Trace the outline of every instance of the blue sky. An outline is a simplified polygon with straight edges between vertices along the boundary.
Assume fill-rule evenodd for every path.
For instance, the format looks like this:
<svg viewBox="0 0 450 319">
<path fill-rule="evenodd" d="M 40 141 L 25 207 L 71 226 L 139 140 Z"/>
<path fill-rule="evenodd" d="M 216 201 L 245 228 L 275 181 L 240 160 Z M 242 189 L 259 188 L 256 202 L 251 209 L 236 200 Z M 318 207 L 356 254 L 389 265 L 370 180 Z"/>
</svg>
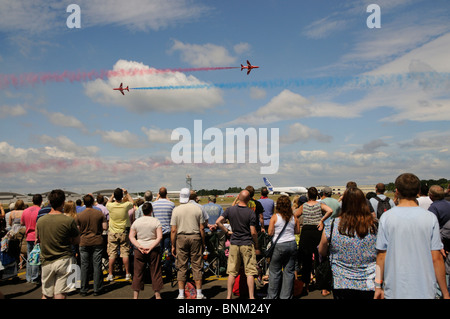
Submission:
<svg viewBox="0 0 450 319">
<path fill-rule="evenodd" d="M 194 119 L 202 120 L 203 128 L 279 128 L 280 137 L 278 173 L 267 176 L 277 186 L 343 185 L 351 179 L 362 185 L 393 181 L 401 173 L 407 171 L 417 174 L 421 179 L 450 178 L 449 158 L 450 82 L 450 4 L 447 0 L 349 1 L 193 1 L 189 0 L 129 1 L 44 1 L 0 0 L 0 190 L 30 193 L 58 188 L 84 193 L 106 188 L 125 187 L 131 191 L 156 190 L 163 185 L 175 190 L 184 187 L 186 173 L 192 176 L 194 188 L 225 189 L 231 186 L 262 186 L 261 163 L 227 164 L 175 164 L 171 158 L 171 151 L 177 141 L 169 139 L 174 129 L 181 127 L 193 131 Z M 128 69 L 148 70 L 145 75 L 113 76 L 82 81 L 51 81 L 13 85 L 7 81 L 24 74 L 41 74 Z M 151 69 L 237 67 L 248 59 L 260 67 L 247 75 L 237 69 L 152 74 Z M 209 85 L 213 88 L 161 90 L 132 90 L 124 96 L 113 90 L 122 82 L 131 88 L 144 87 Z M 69 29 L 66 25 L 67 5 L 77 3 L 81 10 L 81 29 Z M 381 28 L 368 29 L 366 21 L 370 14 L 366 11 L 368 4 L 377 4 L 381 9 Z"/>
</svg>

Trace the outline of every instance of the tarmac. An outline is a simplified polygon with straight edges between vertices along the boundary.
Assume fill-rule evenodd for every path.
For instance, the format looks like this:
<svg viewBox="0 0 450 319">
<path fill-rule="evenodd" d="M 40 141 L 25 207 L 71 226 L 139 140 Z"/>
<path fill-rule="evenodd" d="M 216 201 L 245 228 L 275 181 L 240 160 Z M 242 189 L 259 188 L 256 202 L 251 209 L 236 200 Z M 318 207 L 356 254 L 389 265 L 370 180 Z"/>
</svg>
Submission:
<svg viewBox="0 0 450 319">
<path fill-rule="evenodd" d="M 26 282 L 25 275 L 25 269 L 18 271 L 17 276 L 7 279 L 0 280 L 0 291 L 3 295 L 5 299 L 42 299 L 41 285 Z M 104 290 L 102 294 L 94 296 L 92 288 L 93 282 L 90 282 L 90 289 L 87 295 L 83 297 L 78 290 L 68 294 L 67 299 L 82 299 L 86 300 L 93 299 L 111 299 L 115 300 L 122 299 L 133 299 L 133 291 L 131 288 L 131 281 L 126 281 L 123 275 L 116 276 L 112 282 L 106 281 L 106 272 L 104 272 Z M 213 274 L 209 275 L 205 273 L 203 283 L 203 293 L 207 299 L 226 299 L 227 293 L 227 276 L 217 276 Z M 161 295 L 162 299 L 176 299 L 178 292 L 177 281 L 164 280 L 164 287 L 161 291 Z M 333 299 L 332 294 L 325 297 L 321 296 L 321 291 L 317 290 L 310 286 L 310 291 L 299 296 L 294 297 L 294 299 L 317 299 L 321 300 L 328 299 Z M 265 299 L 267 288 L 267 281 L 266 283 L 255 280 L 255 298 L 261 300 Z M 143 289 L 140 293 L 139 298 L 144 300 L 155 299 L 153 290 L 148 278 Z M 232 299 L 238 299 L 242 300 L 246 298 L 235 296 L 234 295 Z"/>
</svg>

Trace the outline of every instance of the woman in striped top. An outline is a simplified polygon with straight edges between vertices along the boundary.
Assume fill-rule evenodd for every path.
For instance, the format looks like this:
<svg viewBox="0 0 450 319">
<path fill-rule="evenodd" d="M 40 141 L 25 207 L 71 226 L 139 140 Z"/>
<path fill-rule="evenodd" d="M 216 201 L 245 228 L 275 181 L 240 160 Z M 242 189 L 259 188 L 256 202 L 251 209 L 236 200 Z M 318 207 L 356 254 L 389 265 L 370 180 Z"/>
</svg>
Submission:
<svg viewBox="0 0 450 319">
<path fill-rule="evenodd" d="M 329 218 L 333 211 L 330 207 L 323 203 L 317 201 L 318 193 L 317 189 L 314 187 L 310 187 L 307 194 L 308 198 L 308 201 L 298 208 L 295 212 L 295 216 L 298 218 L 303 215 L 303 224 L 299 244 L 298 253 L 299 263 L 301 266 L 301 279 L 307 292 L 308 290 L 308 286 L 311 280 L 311 274 L 313 270 L 313 254 L 314 256 L 314 261 L 318 261 L 319 259 L 317 247 L 320 242 L 324 225 L 324 221 Z"/>
</svg>

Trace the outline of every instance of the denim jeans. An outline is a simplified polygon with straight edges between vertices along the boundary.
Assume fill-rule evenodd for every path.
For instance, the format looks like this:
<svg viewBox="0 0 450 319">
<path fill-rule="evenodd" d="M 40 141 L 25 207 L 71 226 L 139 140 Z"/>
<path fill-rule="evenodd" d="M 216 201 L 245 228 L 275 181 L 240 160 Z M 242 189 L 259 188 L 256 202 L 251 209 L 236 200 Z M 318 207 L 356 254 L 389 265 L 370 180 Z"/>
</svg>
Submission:
<svg viewBox="0 0 450 319">
<path fill-rule="evenodd" d="M 38 280 L 40 272 L 40 266 L 38 266 L 30 265 L 28 260 L 27 259 L 26 270 L 26 281 L 29 282 L 38 283 Z M 27 241 L 27 256 L 29 259 L 30 253 L 34 247 L 35 243 L 34 241 Z"/>
<path fill-rule="evenodd" d="M 295 262 L 297 249 L 297 245 L 295 241 L 289 241 L 291 242 L 278 243 L 276 244 L 269 266 L 269 283 L 267 299 L 291 299 L 293 296 L 293 291 L 295 275 Z"/>
<path fill-rule="evenodd" d="M 103 245 L 97 245 L 95 246 L 81 246 L 79 247 L 81 263 L 81 287 L 80 292 L 86 293 L 89 288 L 89 267 L 91 263 L 93 267 L 94 288 L 94 292 L 100 292 L 103 286 L 102 256 L 103 254 Z"/>
</svg>

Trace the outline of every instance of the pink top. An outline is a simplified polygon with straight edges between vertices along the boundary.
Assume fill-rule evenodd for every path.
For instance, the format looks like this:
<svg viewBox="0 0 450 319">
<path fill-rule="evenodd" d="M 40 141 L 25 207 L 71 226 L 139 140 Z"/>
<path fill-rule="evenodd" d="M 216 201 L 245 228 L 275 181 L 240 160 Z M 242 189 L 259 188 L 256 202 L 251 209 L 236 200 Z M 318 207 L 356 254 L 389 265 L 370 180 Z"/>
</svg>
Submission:
<svg viewBox="0 0 450 319">
<path fill-rule="evenodd" d="M 36 221 L 38 213 L 41 207 L 34 205 L 23 211 L 21 219 L 21 224 L 24 224 L 26 228 L 26 240 L 29 241 L 35 241 L 35 235 Z"/>
</svg>

